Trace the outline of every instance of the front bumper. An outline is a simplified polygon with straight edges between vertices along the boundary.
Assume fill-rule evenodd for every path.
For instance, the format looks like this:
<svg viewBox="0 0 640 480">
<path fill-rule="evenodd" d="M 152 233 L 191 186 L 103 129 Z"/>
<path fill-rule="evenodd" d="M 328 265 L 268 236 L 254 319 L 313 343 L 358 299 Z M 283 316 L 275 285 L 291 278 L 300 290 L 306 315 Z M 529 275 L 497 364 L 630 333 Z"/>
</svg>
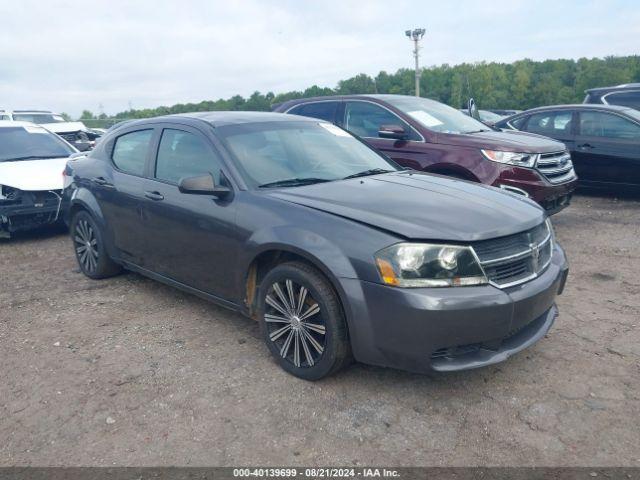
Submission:
<svg viewBox="0 0 640 480">
<path fill-rule="evenodd" d="M 502 361 L 533 344 L 545 335 L 552 325 L 557 314 L 555 299 L 562 291 L 567 277 L 568 269 L 564 251 L 556 244 L 551 263 L 545 272 L 537 278 L 526 283 L 504 290 L 489 285 L 474 287 L 403 289 L 352 279 L 341 279 L 341 285 L 348 298 L 349 327 L 353 352 L 357 360 L 366 363 L 418 372 L 460 370 L 485 366 Z"/>
<path fill-rule="evenodd" d="M 23 192 L 19 202 L 4 202 L 0 201 L 0 236 L 6 237 L 16 232 L 23 231 L 54 223 L 60 218 L 62 203 L 62 191 L 52 191 L 43 192 Z"/>
<path fill-rule="evenodd" d="M 566 182 L 557 184 L 553 184 L 546 180 L 535 170 L 515 167 L 504 165 L 499 165 L 500 170 L 499 174 L 491 185 L 516 192 L 519 190 L 525 192 L 532 199 L 542 206 L 550 216 L 569 206 L 572 195 L 577 186 L 578 179 L 576 178 Z"/>
</svg>

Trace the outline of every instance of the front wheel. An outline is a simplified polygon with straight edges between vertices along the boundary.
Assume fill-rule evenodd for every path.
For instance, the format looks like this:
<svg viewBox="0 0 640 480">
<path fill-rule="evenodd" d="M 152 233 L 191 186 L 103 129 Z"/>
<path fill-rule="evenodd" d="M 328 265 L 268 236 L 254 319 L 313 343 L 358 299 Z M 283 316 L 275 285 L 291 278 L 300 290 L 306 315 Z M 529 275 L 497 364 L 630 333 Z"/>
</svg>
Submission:
<svg viewBox="0 0 640 480">
<path fill-rule="evenodd" d="M 299 262 L 291 262 L 278 265 L 267 274 L 261 284 L 259 296 L 259 317 L 265 342 L 278 364 L 286 371 L 300 378 L 308 380 L 318 380 L 339 370 L 350 361 L 351 355 L 346 323 L 338 297 L 325 277 L 313 267 Z"/>
<path fill-rule="evenodd" d="M 89 213 L 85 211 L 80 211 L 73 216 L 70 226 L 70 232 L 74 247 L 76 258 L 81 271 L 87 276 L 93 279 L 100 279 L 115 275 L 121 271 L 121 267 L 112 260 L 107 254 L 100 229 Z"/>
</svg>

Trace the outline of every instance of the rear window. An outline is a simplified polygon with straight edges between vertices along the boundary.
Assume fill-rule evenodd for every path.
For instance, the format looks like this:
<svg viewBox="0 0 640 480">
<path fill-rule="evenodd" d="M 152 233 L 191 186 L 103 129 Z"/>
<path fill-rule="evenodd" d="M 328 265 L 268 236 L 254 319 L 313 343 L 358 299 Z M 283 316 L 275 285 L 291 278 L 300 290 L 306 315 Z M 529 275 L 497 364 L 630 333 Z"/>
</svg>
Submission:
<svg viewBox="0 0 640 480">
<path fill-rule="evenodd" d="M 640 139 L 640 125 L 634 123 L 620 116 L 603 112 L 580 112 L 580 121 L 579 130 L 581 135 L 586 136 L 633 140 Z"/>
<path fill-rule="evenodd" d="M 115 142 L 112 155 L 112 159 L 117 168 L 125 173 L 141 176 L 144 174 L 145 165 L 153 132 L 153 130 L 149 129 L 127 133 L 117 138 Z"/>
<path fill-rule="evenodd" d="M 631 91 L 629 92 L 621 92 L 611 93 L 606 95 L 605 99 L 608 104 L 614 105 L 627 106 L 636 109 L 640 110 L 640 91 Z"/>
<path fill-rule="evenodd" d="M 316 102 L 299 105 L 291 109 L 287 113 L 304 116 L 325 120 L 334 123 L 338 104 L 338 102 L 330 101 L 324 101 L 322 102 Z"/>
</svg>

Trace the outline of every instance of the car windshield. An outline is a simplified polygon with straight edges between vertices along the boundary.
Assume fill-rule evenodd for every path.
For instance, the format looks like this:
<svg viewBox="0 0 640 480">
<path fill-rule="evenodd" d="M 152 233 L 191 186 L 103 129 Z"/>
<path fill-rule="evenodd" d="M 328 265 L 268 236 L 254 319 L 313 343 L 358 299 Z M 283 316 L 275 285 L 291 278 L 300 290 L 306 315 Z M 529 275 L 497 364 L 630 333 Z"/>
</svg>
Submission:
<svg viewBox="0 0 640 480">
<path fill-rule="evenodd" d="M 294 186 L 338 180 L 354 176 L 369 175 L 400 170 L 399 167 L 348 133 L 332 124 L 321 122 L 289 122 L 279 121 L 242 124 L 219 127 L 215 130 L 235 158 L 243 176 L 250 186 L 262 188 Z"/>
<path fill-rule="evenodd" d="M 39 124 L 58 123 L 66 122 L 62 116 L 54 114 L 48 113 L 14 113 L 12 118 L 16 121 L 21 121 Z"/>
<path fill-rule="evenodd" d="M 489 131 L 488 127 L 482 123 L 449 106 L 429 99 L 416 97 L 402 96 L 393 96 L 384 98 L 388 103 L 402 111 L 420 123 L 425 127 L 433 131 L 452 134 L 471 133 L 482 131 Z"/>
<path fill-rule="evenodd" d="M 18 127 L 0 127 L 0 162 L 24 160 L 44 158 L 56 158 L 67 157 L 75 151 L 61 139 L 57 135 L 53 134 L 41 127 L 33 126 L 20 126 Z"/>
<path fill-rule="evenodd" d="M 480 110 L 479 113 L 480 117 L 483 122 L 485 121 L 490 122 L 496 122 L 504 117 L 493 112 L 485 110 Z"/>
</svg>

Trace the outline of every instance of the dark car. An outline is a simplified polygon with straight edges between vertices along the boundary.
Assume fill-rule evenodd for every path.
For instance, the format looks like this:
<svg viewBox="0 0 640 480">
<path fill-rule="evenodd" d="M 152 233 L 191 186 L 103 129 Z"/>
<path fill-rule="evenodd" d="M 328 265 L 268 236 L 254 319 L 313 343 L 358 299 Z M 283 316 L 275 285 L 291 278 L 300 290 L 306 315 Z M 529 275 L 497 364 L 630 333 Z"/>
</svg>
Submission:
<svg viewBox="0 0 640 480">
<path fill-rule="evenodd" d="M 547 136 L 563 142 L 570 151 L 581 185 L 593 187 L 621 187 L 633 190 L 640 188 L 640 111 L 626 107 L 607 105 L 592 105 L 579 104 L 542 107 L 530 110 L 497 122 L 496 127 L 521 130 Z"/>
<path fill-rule="evenodd" d="M 559 211 L 568 205 L 577 180 L 569 156 L 562 144 L 543 137 L 520 133 L 495 131 L 484 124 L 444 104 L 424 98 L 398 95 L 353 95 L 349 96 L 309 98 L 293 100 L 275 107 L 276 111 L 319 118 L 333 122 L 358 136 L 403 166 L 426 172 L 436 173 L 494 186 L 533 198 L 551 214 Z M 546 163 L 537 163 L 543 156 Z"/>
<path fill-rule="evenodd" d="M 331 122 L 274 113 L 218 112 L 177 115 L 135 121 L 110 131 L 89 155 L 68 162 L 66 174 L 73 181 L 65 190 L 74 249 L 82 272 L 95 279 L 118 273 L 122 267 L 185 290 L 258 320 L 270 352 L 285 370 L 304 379 L 319 379 L 347 364 L 352 357 L 361 362 L 422 372 L 474 368 L 499 362 L 543 338 L 556 318 L 555 297 L 562 291 L 567 273 L 566 259 L 543 209 L 529 199 L 472 183 L 403 169 Z"/>
<path fill-rule="evenodd" d="M 583 103 L 588 104 L 600 104 L 624 106 L 640 110 L 640 83 L 631 83 L 616 86 L 595 88 L 587 90 Z"/>
</svg>

